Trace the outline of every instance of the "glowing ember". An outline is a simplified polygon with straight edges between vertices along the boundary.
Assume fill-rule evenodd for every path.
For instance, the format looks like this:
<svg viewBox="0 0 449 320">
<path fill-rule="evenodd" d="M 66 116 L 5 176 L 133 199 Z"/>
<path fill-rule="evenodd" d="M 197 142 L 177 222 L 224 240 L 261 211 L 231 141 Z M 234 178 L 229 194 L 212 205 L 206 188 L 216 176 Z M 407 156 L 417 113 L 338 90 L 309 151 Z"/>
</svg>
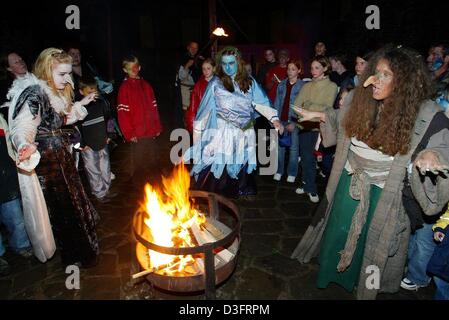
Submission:
<svg viewBox="0 0 449 320">
<path fill-rule="evenodd" d="M 141 208 L 146 212 L 147 216 L 144 222 L 147 227 L 145 231 L 149 233 L 143 235 L 153 243 L 165 247 L 193 247 L 197 245 L 193 240 L 189 230 L 194 223 L 199 226 L 206 222 L 206 217 L 195 209 L 193 207 L 189 199 L 190 176 L 183 164 L 174 169 L 172 176 L 168 178 L 163 177 L 163 194 L 148 183 L 145 187 L 145 203 Z M 176 256 L 159 253 L 155 251 L 146 249 L 140 242 L 137 246 L 137 256 L 140 263 L 143 268 L 165 275 L 183 276 L 195 274 L 199 272 L 196 261 L 200 257 L 186 256 Z"/>
</svg>

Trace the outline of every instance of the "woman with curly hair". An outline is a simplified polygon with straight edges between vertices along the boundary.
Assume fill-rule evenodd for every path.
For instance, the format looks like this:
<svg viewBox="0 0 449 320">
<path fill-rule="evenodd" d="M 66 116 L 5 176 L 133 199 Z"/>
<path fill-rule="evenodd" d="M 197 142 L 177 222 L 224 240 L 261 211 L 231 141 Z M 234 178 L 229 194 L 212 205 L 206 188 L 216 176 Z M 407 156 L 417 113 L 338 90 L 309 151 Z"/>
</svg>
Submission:
<svg viewBox="0 0 449 320">
<path fill-rule="evenodd" d="M 430 100 L 433 93 L 432 82 L 420 55 L 416 51 L 402 47 L 386 46 L 375 53 L 371 59 L 362 79 L 363 86 L 359 86 L 348 95 L 344 107 L 337 111 L 329 109 L 323 112 L 296 110 L 303 121 L 319 121 L 325 147 L 337 143 L 335 159 L 326 192 L 315 217 L 292 255 L 302 263 L 306 263 L 319 254 L 320 268 L 318 278 L 318 288 L 326 288 L 331 281 L 351 292 L 357 287 L 357 299 L 374 299 L 378 292 L 395 292 L 399 289 L 405 266 L 410 233 L 410 220 L 403 203 L 404 180 L 410 181 L 413 194 L 426 215 L 437 215 L 449 200 L 449 180 L 444 172 L 449 169 L 449 129 L 448 119 L 437 104 Z M 378 272 L 379 278 L 372 277 L 373 272 Z"/>
<path fill-rule="evenodd" d="M 244 67 L 244 62 L 238 49 L 234 47 L 224 47 L 216 57 L 217 63 L 216 76 L 211 80 L 201 101 L 193 126 L 193 146 L 185 153 L 184 158 L 186 162 L 193 158 L 192 173 L 196 180 L 195 189 L 204 190 L 235 198 L 240 196 L 251 197 L 257 193 L 253 173 L 257 166 L 256 157 L 256 137 L 254 129 L 255 118 L 257 111 L 269 120 L 282 133 L 283 127 L 279 120 L 276 110 L 270 107 L 270 103 L 267 96 L 254 79 L 248 75 Z"/>
</svg>

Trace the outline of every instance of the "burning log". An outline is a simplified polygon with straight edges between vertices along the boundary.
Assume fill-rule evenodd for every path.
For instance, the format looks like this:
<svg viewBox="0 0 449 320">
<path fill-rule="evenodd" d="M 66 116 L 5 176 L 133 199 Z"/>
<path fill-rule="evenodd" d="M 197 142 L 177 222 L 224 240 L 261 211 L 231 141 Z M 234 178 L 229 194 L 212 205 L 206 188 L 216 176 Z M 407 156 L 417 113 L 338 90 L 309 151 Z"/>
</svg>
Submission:
<svg viewBox="0 0 449 320">
<path fill-rule="evenodd" d="M 216 242 L 218 240 L 208 229 L 204 228 L 202 229 L 196 222 L 192 224 L 191 229 L 199 245 L 203 245 L 203 244 Z M 215 263 L 216 267 L 220 261 L 219 260 L 217 264 L 217 258 L 222 262 L 227 263 L 234 258 L 234 254 L 227 249 L 223 249 L 216 253 L 215 258 Z M 214 229 L 214 234 L 218 234 L 217 229 Z M 223 238 L 223 233 L 219 232 L 221 237 L 219 238 Z M 210 224 L 207 226 L 209 227 L 212 225 Z"/>
<path fill-rule="evenodd" d="M 143 271 L 132 275 L 132 278 L 135 279 L 151 274 L 164 269 L 168 267 L 168 265 L 161 265 L 163 266 L 159 266 L 159 267 L 146 270 Z"/>
</svg>

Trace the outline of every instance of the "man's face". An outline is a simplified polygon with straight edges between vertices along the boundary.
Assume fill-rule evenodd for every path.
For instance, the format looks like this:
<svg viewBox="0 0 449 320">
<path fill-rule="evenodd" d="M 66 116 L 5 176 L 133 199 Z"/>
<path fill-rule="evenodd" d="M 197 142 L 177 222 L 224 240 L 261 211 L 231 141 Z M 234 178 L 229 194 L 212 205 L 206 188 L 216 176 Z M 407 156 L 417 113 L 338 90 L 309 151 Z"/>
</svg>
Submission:
<svg viewBox="0 0 449 320">
<path fill-rule="evenodd" d="M 337 71 L 339 67 L 339 61 L 338 61 L 334 59 L 330 59 L 332 71 Z"/>
<path fill-rule="evenodd" d="M 322 42 L 318 42 L 315 47 L 315 54 L 318 55 L 325 55 L 326 51 L 326 48 L 324 43 Z"/>
<path fill-rule="evenodd" d="M 198 43 L 194 42 L 190 43 L 187 47 L 187 50 L 192 57 L 196 55 L 197 54 L 199 49 L 198 47 Z"/>
<path fill-rule="evenodd" d="M 24 75 L 28 72 L 27 67 L 25 63 L 21 57 L 17 54 L 16 53 L 12 53 L 8 55 L 8 66 L 7 70 L 13 74 L 16 78 Z"/>
<path fill-rule="evenodd" d="M 238 68 L 236 57 L 232 55 L 226 55 L 222 57 L 221 63 L 223 70 L 225 74 L 231 77 L 233 77 L 236 75 Z"/>
<path fill-rule="evenodd" d="M 271 63 L 275 62 L 275 55 L 273 51 L 271 50 L 266 50 L 264 54 L 264 57 L 266 61 Z"/>
<path fill-rule="evenodd" d="M 280 54 L 279 57 L 279 64 L 282 66 L 287 66 L 287 64 L 289 61 L 289 56 L 286 54 Z"/>
<path fill-rule="evenodd" d="M 71 48 L 68 52 L 68 53 L 72 58 L 72 65 L 75 66 L 79 66 L 81 63 L 81 55 L 80 50 L 75 48 Z"/>
</svg>

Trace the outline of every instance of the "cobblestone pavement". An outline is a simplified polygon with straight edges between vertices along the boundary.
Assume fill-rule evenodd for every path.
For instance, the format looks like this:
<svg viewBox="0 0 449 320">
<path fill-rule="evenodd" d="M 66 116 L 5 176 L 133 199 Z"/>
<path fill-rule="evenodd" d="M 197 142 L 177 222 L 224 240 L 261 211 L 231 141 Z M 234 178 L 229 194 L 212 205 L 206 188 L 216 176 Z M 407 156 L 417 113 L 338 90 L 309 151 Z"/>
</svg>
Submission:
<svg viewBox="0 0 449 320">
<path fill-rule="evenodd" d="M 355 299 L 353 295 L 333 284 L 326 290 L 316 289 L 315 284 L 318 267 L 316 261 L 306 265 L 301 265 L 296 261 L 289 258 L 293 250 L 307 227 L 316 207 L 308 201 L 306 196 L 295 195 L 295 185 L 284 182 L 276 183 L 269 177 L 258 177 L 258 193 L 256 201 L 238 201 L 243 223 L 241 247 L 235 272 L 217 291 L 217 299 Z M 65 284 L 67 275 L 61 265 L 58 251 L 52 260 L 43 265 L 34 258 L 27 260 L 9 253 L 5 256 L 12 266 L 11 276 L 0 278 L 0 299 L 126 299 L 204 299 L 203 295 L 188 296 L 172 295 L 154 290 L 148 282 L 141 280 L 133 285 L 130 281 L 130 263 L 134 256 L 131 231 L 131 220 L 134 213 L 143 197 L 143 181 L 128 182 L 125 174 L 129 146 L 121 143 L 112 155 L 112 170 L 117 177 L 111 190 L 120 194 L 109 203 L 95 203 L 102 219 L 98 227 L 101 255 L 99 264 L 94 268 L 81 270 L 81 290 L 67 290 Z M 154 175 L 148 179 L 157 179 L 162 174 L 168 175 L 173 168 L 169 160 L 170 143 L 168 132 L 158 138 L 157 149 L 147 155 L 149 170 Z M 378 299 L 431 299 L 434 291 L 433 285 L 416 292 L 402 290 L 398 294 L 379 295 Z M 324 183 L 320 180 L 320 189 L 323 193 Z"/>
</svg>

